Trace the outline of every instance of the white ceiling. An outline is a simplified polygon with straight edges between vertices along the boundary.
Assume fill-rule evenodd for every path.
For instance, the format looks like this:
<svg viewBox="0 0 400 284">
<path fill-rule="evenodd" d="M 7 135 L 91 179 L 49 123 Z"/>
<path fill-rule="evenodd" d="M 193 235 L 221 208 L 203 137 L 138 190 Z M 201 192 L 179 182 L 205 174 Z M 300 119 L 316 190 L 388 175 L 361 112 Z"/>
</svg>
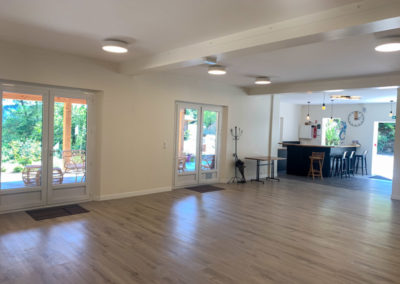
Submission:
<svg viewBox="0 0 400 284">
<path fill-rule="evenodd" d="M 330 104 L 330 95 L 337 95 L 361 96 L 361 100 L 335 100 L 333 104 L 357 104 L 380 103 L 389 103 L 392 99 L 395 103 L 397 100 L 397 88 L 389 89 L 385 89 L 369 88 L 367 89 L 357 89 L 345 90 L 340 92 L 330 93 L 326 92 L 306 93 L 299 93 L 283 94 L 279 95 L 280 99 L 280 102 L 285 103 L 304 105 L 306 105 L 309 100 L 311 105 L 321 105 L 324 100 L 324 93 L 325 95 L 325 102 L 327 105 Z"/>
<path fill-rule="evenodd" d="M 211 78 L 223 82 L 239 86 L 250 86 L 254 85 L 254 77 L 263 75 L 270 76 L 273 83 L 304 81 L 331 78 L 340 78 L 344 77 L 370 75 L 400 71 L 400 52 L 394 53 L 379 53 L 374 50 L 376 43 L 375 35 L 366 35 L 299 46 L 262 53 L 243 56 L 226 60 L 221 63 L 227 66 L 227 75 L 223 76 L 211 76 L 207 74 L 207 66 L 197 66 L 184 68 L 174 71 L 175 73 L 207 78 Z"/>
<path fill-rule="evenodd" d="M 1 0 L 0 13 L 0 40 L 44 48 L 111 61 L 121 61 L 145 55 L 159 52 L 265 25 L 313 13 L 358 1 L 356 0 L 253 0 L 160 0 L 156 1 L 142 0 L 70 0 L 66 1 L 44 0 Z M 128 55 L 118 55 L 108 54 L 99 49 L 102 39 L 114 37 L 129 40 L 132 44 Z M 258 72 L 271 70 L 263 68 L 269 61 L 265 61 L 254 70 L 245 70 Z M 274 74 L 280 74 L 278 69 Z"/>
</svg>

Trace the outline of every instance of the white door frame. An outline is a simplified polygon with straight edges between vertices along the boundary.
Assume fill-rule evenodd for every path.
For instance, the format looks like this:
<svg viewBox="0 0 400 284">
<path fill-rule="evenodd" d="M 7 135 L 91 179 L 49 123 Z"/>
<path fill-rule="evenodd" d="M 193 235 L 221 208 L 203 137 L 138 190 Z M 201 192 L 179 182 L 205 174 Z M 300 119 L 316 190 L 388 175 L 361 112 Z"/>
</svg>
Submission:
<svg viewBox="0 0 400 284">
<path fill-rule="evenodd" d="M 54 204 L 65 204 L 74 203 L 80 201 L 89 201 L 91 197 L 91 174 L 94 140 L 94 113 L 93 109 L 94 95 L 78 90 L 74 89 L 50 87 L 32 86 L 28 84 L 7 84 L 5 83 L 0 85 L 0 164 L 1 167 L 2 125 L 2 116 L 3 102 L 2 98 L 3 92 L 10 92 L 42 95 L 42 169 L 41 186 L 37 186 L 26 188 L 21 188 L 0 190 L 0 213 L 36 208 L 54 206 Z M 52 190 L 68 189 L 73 190 L 76 188 L 82 188 L 83 183 L 73 184 L 53 185 L 49 169 L 52 169 L 52 149 L 54 117 L 54 96 L 68 97 L 85 98 L 88 105 L 87 116 L 86 177 L 84 185 L 85 193 L 78 196 L 74 196 L 69 198 L 54 198 Z M 17 200 L 14 204 L 6 200 Z M 29 196 L 35 196 L 35 199 Z"/>
<path fill-rule="evenodd" d="M 220 158 L 222 123 L 223 107 L 214 105 L 187 102 L 177 101 L 175 104 L 175 140 L 174 149 L 173 166 L 174 188 L 179 188 L 187 186 L 194 185 L 219 182 L 220 170 Z M 179 110 L 184 107 L 184 108 L 198 109 L 197 134 L 196 161 L 196 168 L 195 172 L 182 173 L 178 173 L 178 164 L 179 118 Z M 203 130 L 203 114 L 204 110 L 216 111 L 219 113 L 218 117 L 218 121 L 216 153 L 216 162 L 214 170 L 202 170 L 201 167 L 202 142 Z M 191 176 L 189 175 L 196 176 L 191 180 L 195 180 L 192 182 L 180 182 L 178 177 L 185 176 Z M 207 180 L 200 177 L 206 173 L 212 174 L 217 177 L 215 179 Z"/>
<path fill-rule="evenodd" d="M 220 147 L 222 119 L 222 107 L 219 106 L 201 105 L 201 114 L 199 142 L 199 156 L 202 156 L 202 147 L 203 131 L 203 127 L 204 111 L 211 110 L 209 111 L 214 111 L 218 113 L 217 120 L 218 118 L 217 125 L 217 135 L 216 139 L 217 141 L 216 148 L 215 169 L 211 170 L 202 170 L 201 163 L 200 161 L 198 168 L 199 174 L 199 179 L 198 183 L 201 184 L 214 183 L 219 182 L 220 164 Z M 211 174 L 214 178 L 207 179 L 203 177 L 207 174 Z"/>
<path fill-rule="evenodd" d="M 53 179 L 52 175 L 48 174 L 48 187 L 47 191 L 48 199 L 48 204 L 52 204 L 83 201 L 89 200 L 90 193 L 89 192 L 88 185 L 90 182 L 90 178 L 88 174 L 89 166 L 91 159 L 91 154 L 88 150 L 91 144 L 92 138 L 88 133 L 93 133 L 89 129 L 92 106 L 92 100 L 90 100 L 90 95 L 86 94 L 81 91 L 54 88 L 50 89 L 49 110 L 49 155 L 48 168 L 53 169 L 53 154 L 54 124 L 54 97 L 60 97 L 85 99 L 87 103 L 87 142 L 85 151 L 86 159 L 86 176 L 84 182 L 69 183 L 56 185 L 52 183 Z"/>
<path fill-rule="evenodd" d="M 372 142 L 370 170 L 370 175 L 378 175 L 391 179 L 393 178 L 394 156 L 394 154 L 390 159 L 389 157 L 391 156 L 379 155 L 378 156 L 377 150 L 378 144 L 378 140 L 379 124 L 382 123 L 389 123 L 396 124 L 396 122 L 394 121 L 389 121 L 383 120 L 381 121 L 374 121 L 373 128 L 373 140 Z M 385 166 L 389 165 L 390 162 L 391 168 L 391 169 L 386 168 Z M 380 160 L 382 161 L 379 163 L 379 159 Z M 381 165 L 376 164 L 378 163 Z"/>
<path fill-rule="evenodd" d="M 181 102 L 176 102 L 175 129 L 175 143 L 174 160 L 173 158 L 174 164 L 173 168 L 174 170 L 174 183 L 175 187 L 182 187 L 193 184 L 190 180 L 194 180 L 197 184 L 199 179 L 198 175 L 199 175 L 198 167 L 199 155 L 200 154 L 198 144 L 196 146 L 196 154 L 195 167 L 195 171 L 191 172 L 182 173 L 178 173 L 178 155 L 179 149 L 178 151 L 179 137 L 179 111 L 183 108 L 188 109 L 188 108 L 197 110 L 197 135 L 201 134 L 200 133 L 200 129 L 201 123 L 200 125 L 201 107 L 197 104 Z M 199 137 L 196 137 L 198 142 Z"/>
<path fill-rule="evenodd" d="M 2 85 L 0 89 L 0 167 L 2 160 L 1 152 L 2 148 L 2 128 L 3 92 L 24 93 L 35 95 L 42 95 L 42 141 L 41 164 L 42 168 L 41 181 L 41 185 L 27 188 L 20 188 L 1 190 L 0 188 L 0 212 L 5 211 L 23 209 L 25 208 L 42 206 L 47 203 L 47 188 L 48 158 L 48 116 L 45 114 L 49 104 L 49 89 L 45 88 L 11 84 L 6 86 Z"/>
</svg>

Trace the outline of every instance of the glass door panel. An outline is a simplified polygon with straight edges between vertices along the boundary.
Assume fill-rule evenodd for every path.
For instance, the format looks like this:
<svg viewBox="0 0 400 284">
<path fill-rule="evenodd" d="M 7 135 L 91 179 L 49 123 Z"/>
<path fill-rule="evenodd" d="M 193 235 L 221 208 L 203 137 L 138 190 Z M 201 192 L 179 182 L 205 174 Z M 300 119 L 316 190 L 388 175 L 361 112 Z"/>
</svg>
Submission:
<svg viewBox="0 0 400 284">
<path fill-rule="evenodd" d="M 2 141 L 1 154 L 1 190 L 24 188 L 41 187 L 43 182 L 42 165 L 43 115 L 43 96 L 26 93 L 8 92 L 2 92 L 2 130 L 1 137 Z"/>
<path fill-rule="evenodd" d="M 202 126 L 202 158 L 201 167 L 202 171 L 207 171 L 214 170 L 216 169 L 217 139 L 217 134 L 219 122 L 218 119 L 219 114 L 217 111 L 205 110 L 203 111 Z"/>
<path fill-rule="evenodd" d="M 88 108 L 86 99 L 77 98 L 59 97 L 54 97 L 54 112 L 53 135 L 53 147 L 52 151 L 53 161 L 52 184 L 55 185 L 63 184 L 84 183 L 86 179 L 87 125 L 87 112 Z"/>
<path fill-rule="evenodd" d="M 178 158 L 177 169 L 178 173 L 196 172 L 197 141 L 198 115 L 198 110 L 193 108 L 182 108 L 179 110 L 178 143 Z"/>
<path fill-rule="evenodd" d="M 201 112 L 200 109 L 197 105 L 180 103 L 177 106 L 177 127 L 175 169 L 175 185 L 180 186 L 194 184 L 198 182 L 198 166 L 199 154 L 198 156 L 199 148 L 199 130 L 200 124 L 199 116 Z"/>
</svg>

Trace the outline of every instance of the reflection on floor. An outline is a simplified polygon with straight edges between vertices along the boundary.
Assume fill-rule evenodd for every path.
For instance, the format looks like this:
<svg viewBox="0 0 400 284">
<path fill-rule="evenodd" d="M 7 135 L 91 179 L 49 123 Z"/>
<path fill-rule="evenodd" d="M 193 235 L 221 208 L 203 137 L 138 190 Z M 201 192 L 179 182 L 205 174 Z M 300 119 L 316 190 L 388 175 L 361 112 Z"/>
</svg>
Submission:
<svg viewBox="0 0 400 284">
<path fill-rule="evenodd" d="M 317 184 L 326 185 L 354 190 L 356 190 L 374 193 L 390 196 L 392 191 L 392 180 L 387 180 L 375 178 L 370 178 L 370 176 L 363 176 L 359 175 L 353 176 L 349 178 L 342 178 L 338 177 L 324 178 L 322 181 L 318 178 L 312 179 L 311 177 L 288 175 L 284 172 L 279 172 L 279 177 L 281 178 L 295 180 Z"/>
</svg>

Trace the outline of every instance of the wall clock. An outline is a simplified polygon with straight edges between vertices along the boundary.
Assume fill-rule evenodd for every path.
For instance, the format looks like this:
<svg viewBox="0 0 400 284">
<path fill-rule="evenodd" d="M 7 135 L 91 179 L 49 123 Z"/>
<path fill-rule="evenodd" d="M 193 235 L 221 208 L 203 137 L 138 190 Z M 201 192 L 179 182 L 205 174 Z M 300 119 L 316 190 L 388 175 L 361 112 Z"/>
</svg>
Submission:
<svg viewBox="0 0 400 284">
<path fill-rule="evenodd" d="M 352 111 L 348 116 L 348 121 L 351 126 L 356 127 L 361 126 L 364 122 L 365 116 L 364 118 L 364 113 L 360 111 Z"/>
</svg>

